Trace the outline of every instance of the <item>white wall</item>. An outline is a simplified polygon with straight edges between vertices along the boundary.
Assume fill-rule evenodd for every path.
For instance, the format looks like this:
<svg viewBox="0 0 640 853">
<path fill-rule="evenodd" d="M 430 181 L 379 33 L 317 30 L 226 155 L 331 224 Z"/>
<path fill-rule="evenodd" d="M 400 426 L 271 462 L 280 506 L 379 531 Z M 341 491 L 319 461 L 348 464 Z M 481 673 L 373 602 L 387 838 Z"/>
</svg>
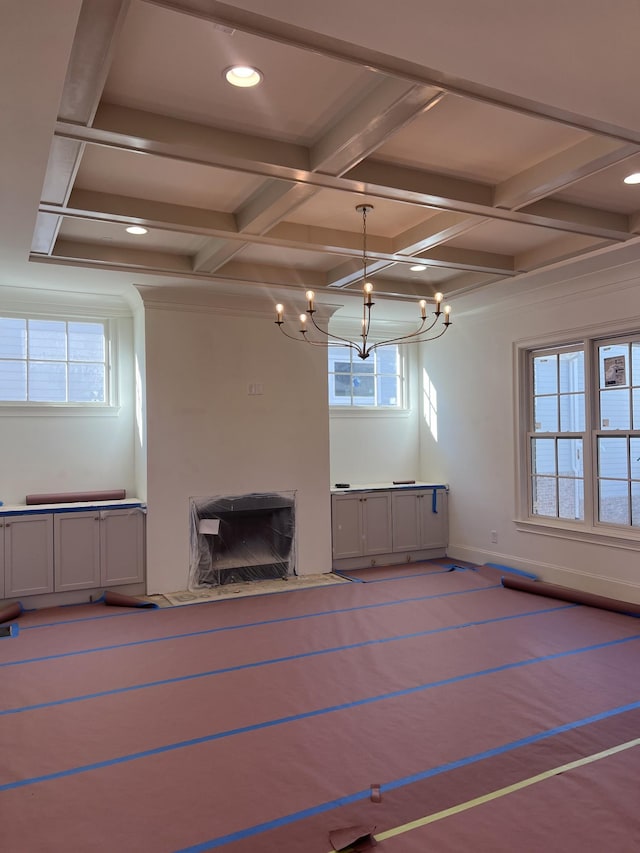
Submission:
<svg viewBox="0 0 640 853">
<path fill-rule="evenodd" d="M 419 391 L 416 379 L 417 357 L 417 347 L 411 346 L 407 349 L 407 381 L 409 408 L 407 412 L 379 412 L 330 410 L 330 460 L 331 484 L 340 483 L 360 484 L 388 483 L 394 480 L 420 479 L 420 435 L 419 422 L 420 402 Z"/>
<path fill-rule="evenodd" d="M 583 539 L 576 541 L 516 529 L 516 409 L 514 377 L 514 342 L 570 338 L 587 328 L 592 332 L 613 321 L 615 329 L 640 328 L 640 313 L 637 296 L 640 267 L 623 267 L 517 294 L 501 298 L 498 291 L 495 310 L 462 310 L 450 332 L 441 341 L 423 346 L 421 357 L 439 394 L 438 439 L 436 443 L 423 417 L 421 423 L 423 448 L 431 458 L 437 453 L 439 470 L 450 485 L 450 557 L 481 562 L 495 562 L 532 571 L 545 580 L 640 602 L 640 577 L 637 570 L 639 552 Z M 423 458 L 422 477 L 435 470 L 427 459 Z M 498 544 L 490 544 L 491 530 L 497 531 Z M 508 286 L 515 293 L 515 283 Z"/>
<path fill-rule="evenodd" d="M 141 289 L 145 306 L 148 477 L 147 558 L 148 591 L 163 592 L 187 588 L 189 553 L 189 497 L 289 491 L 296 491 L 297 572 L 301 574 L 329 572 L 331 567 L 330 532 L 329 448 L 326 352 L 291 341 L 279 335 L 272 321 L 272 304 L 262 313 L 255 311 L 255 301 L 231 308 L 219 298 L 204 304 L 170 304 L 167 290 L 159 296 Z M 262 384 L 264 394 L 248 394 L 249 384 Z"/>
<path fill-rule="evenodd" d="M 0 499 L 6 504 L 24 504 L 26 494 L 65 491 L 87 491 L 125 488 L 128 496 L 136 496 L 134 461 L 133 358 L 133 324 L 130 316 L 122 316 L 130 309 L 125 305 L 109 300 L 84 300 L 65 295 L 3 287 L 0 291 L 0 311 L 22 313 L 57 313 L 62 316 L 88 316 L 112 319 L 117 329 L 117 349 L 120 409 L 115 415 L 41 408 L 36 411 L 0 406 L 0 447 L 2 451 L 0 470 Z"/>
</svg>

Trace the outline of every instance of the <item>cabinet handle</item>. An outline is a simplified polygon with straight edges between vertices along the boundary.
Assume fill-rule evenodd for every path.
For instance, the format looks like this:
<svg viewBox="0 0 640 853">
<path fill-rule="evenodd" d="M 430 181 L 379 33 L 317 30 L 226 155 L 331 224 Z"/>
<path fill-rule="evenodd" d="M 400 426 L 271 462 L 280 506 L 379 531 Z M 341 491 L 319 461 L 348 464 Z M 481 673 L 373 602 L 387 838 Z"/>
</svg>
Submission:
<svg viewBox="0 0 640 853">
<path fill-rule="evenodd" d="M 6 527 L 10 527 L 11 525 L 10 521 L 9 523 L 8 521 L 5 525 Z"/>
</svg>

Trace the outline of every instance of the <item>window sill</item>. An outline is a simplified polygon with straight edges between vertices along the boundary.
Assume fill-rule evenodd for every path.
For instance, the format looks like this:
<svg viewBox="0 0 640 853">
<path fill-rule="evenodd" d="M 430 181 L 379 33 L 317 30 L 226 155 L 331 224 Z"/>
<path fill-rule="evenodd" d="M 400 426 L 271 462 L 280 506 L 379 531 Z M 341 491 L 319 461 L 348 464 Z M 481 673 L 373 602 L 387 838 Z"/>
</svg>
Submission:
<svg viewBox="0 0 640 853">
<path fill-rule="evenodd" d="M 584 542 L 616 548 L 640 551 L 640 527 L 632 532 L 625 530 L 604 530 L 600 528 L 556 523 L 558 522 L 526 519 L 515 519 L 514 523 L 518 531 L 568 540 Z"/>
<path fill-rule="evenodd" d="M 121 406 L 102 405 L 98 406 L 77 404 L 32 404 L 28 405 L 5 403 L 0 403 L 0 417 L 37 417 L 41 416 L 62 417 L 110 417 L 120 415 Z"/>
</svg>

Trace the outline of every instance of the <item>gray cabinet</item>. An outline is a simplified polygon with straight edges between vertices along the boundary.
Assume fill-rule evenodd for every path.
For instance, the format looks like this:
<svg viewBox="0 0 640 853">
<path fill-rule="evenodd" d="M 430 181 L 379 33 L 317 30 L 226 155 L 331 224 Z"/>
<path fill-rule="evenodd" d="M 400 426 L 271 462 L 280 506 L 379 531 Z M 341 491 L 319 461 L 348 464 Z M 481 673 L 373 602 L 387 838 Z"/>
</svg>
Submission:
<svg viewBox="0 0 640 853">
<path fill-rule="evenodd" d="M 49 512 L 11 511 L 0 516 L 0 599 L 138 583 L 144 582 L 145 558 L 145 514 L 142 505 L 104 509 L 90 507 L 77 511 L 53 509 Z"/>
<path fill-rule="evenodd" d="M 392 494 L 393 539 L 393 548 L 395 552 L 416 550 L 437 547 L 446 547 L 448 543 L 448 520 L 446 492 L 442 488 L 433 490 L 397 492 Z"/>
<path fill-rule="evenodd" d="M 142 582 L 144 573 L 144 515 L 141 509 L 132 509 L 63 513 L 55 515 L 54 529 L 55 557 L 55 591 L 61 591 Z"/>
<path fill-rule="evenodd" d="M 2 546 L 4 569 L 4 596 L 8 598 L 53 592 L 53 518 L 49 513 L 20 516 L 8 516 L 0 519 L 3 526 Z"/>
<path fill-rule="evenodd" d="M 445 486 L 428 486 L 422 488 L 376 488 L 332 495 L 332 540 L 333 568 L 348 569 L 384 563 L 394 563 L 435 558 L 445 556 L 448 543 L 448 492 Z"/>
<path fill-rule="evenodd" d="M 387 492 L 368 492 L 334 496 L 332 503 L 332 521 L 333 555 L 335 559 L 384 554 L 390 551 L 392 546 L 391 505 L 391 495 Z"/>
</svg>

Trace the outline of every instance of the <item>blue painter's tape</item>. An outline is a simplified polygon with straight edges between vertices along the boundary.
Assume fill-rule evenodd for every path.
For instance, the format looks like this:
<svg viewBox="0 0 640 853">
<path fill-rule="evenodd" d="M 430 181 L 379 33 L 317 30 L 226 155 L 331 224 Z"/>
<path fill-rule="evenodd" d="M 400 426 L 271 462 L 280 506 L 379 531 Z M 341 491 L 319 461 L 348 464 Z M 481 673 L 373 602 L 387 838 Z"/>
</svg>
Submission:
<svg viewBox="0 0 640 853">
<path fill-rule="evenodd" d="M 527 578 L 533 580 L 538 580 L 537 576 L 531 573 L 511 567 L 499 564 L 491 563 L 484 564 L 489 567 L 503 571 L 507 573 L 516 575 Z"/>
<path fill-rule="evenodd" d="M 556 612 L 578 606 L 571 603 L 554 607 L 463 623 L 401 635 L 381 638 L 290 655 L 273 659 L 268 659 L 175 677 L 120 688 L 116 688 L 43 703 L 0 710 L 0 717 L 62 705 L 66 705 L 116 694 L 127 693 L 145 689 L 173 684 L 271 665 L 361 648 L 369 646 L 381 645 L 474 627 Z"/>
<path fill-rule="evenodd" d="M 19 632 L 19 627 L 17 623 L 12 623 L 8 625 L 0 625 L 0 639 L 8 639 L 17 636 Z"/>
<path fill-rule="evenodd" d="M 87 649 L 13 661 L 0 662 L 0 668 L 39 662 L 47 660 L 78 656 L 100 652 L 173 640 L 182 639 L 266 625 L 290 622 L 310 618 L 315 618 L 356 611 L 373 609 L 453 596 L 482 592 L 500 588 L 500 584 L 484 587 L 480 587 L 468 589 L 375 603 L 312 613 L 259 621 L 178 634 Z"/>
<path fill-rule="evenodd" d="M 576 655 L 591 651 L 617 646 L 640 639 L 640 634 L 632 636 L 506 664 L 494 667 L 369 697 L 244 726 L 154 748 L 93 763 L 7 783 L 0 784 L 0 793 L 6 791 L 60 778 L 72 776 L 91 771 L 121 764 L 212 742 L 229 737 L 245 734 L 307 719 L 312 719 L 332 713 L 373 704 L 378 702 L 417 694 L 428 690 L 507 671 Z M 639 702 L 632 707 L 640 706 Z M 371 795 L 369 787 L 367 795 Z"/>
<path fill-rule="evenodd" d="M 403 777 L 380 786 L 381 793 L 407 786 L 495 756 L 516 750 L 524 746 L 550 738 L 568 731 L 573 730 L 640 708 L 640 702 L 626 704 L 592 716 L 576 720 L 538 733 L 532 736 L 506 743 L 493 749 L 471 755 L 455 761 L 443 764 L 409 776 Z M 370 798 L 371 788 L 363 790 L 263 823 L 175 851 L 175 853 L 204 853 L 231 843 L 255 836 L 267 831 L 279 828 L 334 809 Z"/>
</svg>

